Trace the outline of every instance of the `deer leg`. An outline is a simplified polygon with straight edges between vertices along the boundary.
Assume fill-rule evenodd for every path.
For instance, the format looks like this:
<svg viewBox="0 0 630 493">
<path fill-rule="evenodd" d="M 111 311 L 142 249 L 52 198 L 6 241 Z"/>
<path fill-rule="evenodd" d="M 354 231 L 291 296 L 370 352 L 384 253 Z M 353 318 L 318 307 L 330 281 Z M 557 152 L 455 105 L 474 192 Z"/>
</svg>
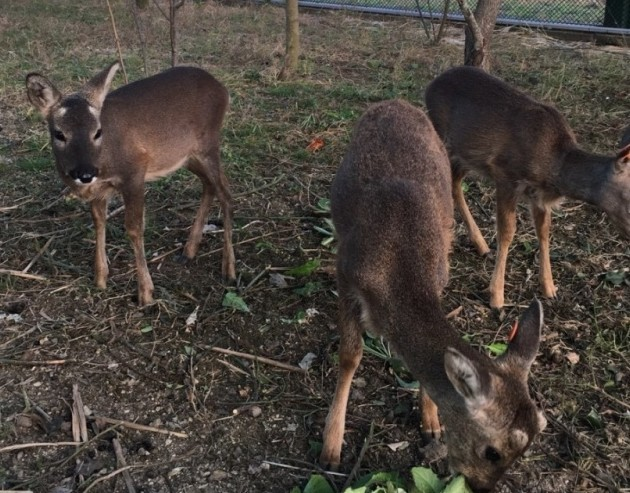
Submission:
<svg viewBox="0 0 630 493">
<path fill-rule="evenodd" d="M 515 195 L 512 190 L 503 190 L 497 187 L 497 212 L 497 251 L 495 265 L 489 288 L 490 294 L 490 307 L 498 309 L 502 308 L 504 304 L 504 282 L 507 258 L 510 245 L 513 239 L 516 229 L 516 204 Z"/>
<path fill-rule="evenodd" d="M 437 406 L 429 396 L 424 389 L 421 389 L 420 396 L 420 407 L 422 415 L 421 419 L 422 421 L 422 432 L 423 442 L 428 443 L 434 439 L 439 439 L 441 435 L 441 427 L 438 416 L 438 410 Z"/>
<path fill-rule="evenodd" d="M 468 232 L 470 240 L 477 250 L 480 255 L 484 255 L 488 254 L 490 250 L 479 229 L 467 205 L 462 188 L 462 181 L 465 175 L 461 170 L 454 166 L 453 170 L 452 193 L 455 204 L 461 215 Z"/>
<path fill-rule="evenodd" d="M 134 187 L 123 194 L 125 206 L 125 224 L 126 230 L 133 247 L 137 272 L 138 292 L 138 302 L 140 306 L 144 306 L 153 302 L 153 294 L 154 286 L 148 268 L 145 256 L 144 241 L 144 191 L 142 186 L 138 187 Z"/>
<path fill-rule="evenodd" d="M 551 212 L 549 207 L 540 207 L 532 203 L 531 206 L 531 213 L 534 221 L 536 232 L 539 242 L 539 280 L 542 293 L 544 297 L 551 298 L 556 297 L 557 289 L 554 284 L 552 276 L 550 258 L 550 234 Z"/>
<path fill-rule="evenodd" d="M 188 169 L 197 175 L 202 182 L 203 186 L 201 204 L 192 227 L 190 234 L 184 249 L 184 256 L 188 259 L 193 258 L 197 253 L 207 218 L 214 196 L 218 198 L 223 215 L 224 231 L 224 238 L 222 264 L 222 274 L 225 279 L 232 280 L 236 279 L 235 268 L 235 259 L 232 241 L 232 216 L 231 197 L 228 182 L 220 164 L 218 147 L 213 147 L 208 153 L 205 159 L 192 159 L 188 165 Z"/>
<path fill-rule="evenodd" d="M 340 296 L 339 305 L 339 323 L 340 337 L 339 360 L 339 374 L 334 397 L 326 421 L 323 437 L 323 447 L 319 461 L 321 465 L 336 470 L 339 466 L 344 433 L 347 405 L 353 377 L 362 357 L 363 349 L 361 336 L 363 332 L 359 324 L 360 314 L 358 309 L 354 303 L 346 298 Z"/>
<path fill-rule="evenodd" d="M 107 199 L 95 199 L 90 204 L 92 217 L 95 228 L 96 242 L 94 268 L 95 276 L 95 283 L 98 288 L 105 290 L 108 276 L 108 266 L 106 252 L 106 223 Z"/>
</svg>

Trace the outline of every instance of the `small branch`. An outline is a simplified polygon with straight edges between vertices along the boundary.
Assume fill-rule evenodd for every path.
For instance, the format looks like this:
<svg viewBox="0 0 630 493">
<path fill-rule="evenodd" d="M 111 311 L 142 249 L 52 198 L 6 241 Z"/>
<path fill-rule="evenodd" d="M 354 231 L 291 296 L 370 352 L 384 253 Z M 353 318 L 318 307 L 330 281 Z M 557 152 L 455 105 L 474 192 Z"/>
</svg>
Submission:
<svg viewBox="0 0 630 493">
<path fill-rule="evenodd" d="M 154 427 L 116 419 L 104 417 L 94 417 L 94 420 L 98 422 L 102 422 L 110 424 L 122 426 L 126 428 L 142 431 L 146 431 L 151 432 L 162 434 L 171 435 L 181 438 L 187 438 L 190 436 L 188 434 Z"/>
<path fill-rule="evenodd" d="M 72 431 L 74 440 L 77 441 L 88 442 L 88 436 L 86 418 L 81 396 L 78 389 L 78 384 L 73 384 L 72 389 L 73 400 L 72 409 Z"/>
<path fill-rule="evenodd" d="M 45 244 L 38 252 L 35 256 L 29 263 L 22 271 L 23 274 L 26 274 L 38 259 L 40 258 L 50 245 L 52 241 L 56 238 L 55 236 L 51 236 Z"/>
<path fill-rule="evenodd" d="M 128 79 L 123 59 L 120 43 L 119 37 L 117 31 L 115 20 L 112 9 L 111 5 L 110 0 L 106 0 L 109 12 L 111 22 L 115 39 L 118 55 L 124 77 L 125 83 L 128 83 Z"/>
<path fill-rule="evenodd" d="M 361 466 L 362 461 L 366 452 L 370 445 L 373 437 L 374 431 L 374 423 L 372 420 L 370 427 L 369 433 L 365 440 L 356 462 L 353 468 L 348 476 L 346 481 L 342 489 L 343 492 L 349 487 L 354 478 L 357 474 Z"/>
<path fill-rule="evenodd" d="M 0 274 L 10 275 L 12 276 L 19 277 L 31 280 L 44 281 L 49 281 L 46 277 L 41 276 L 32 274 L 28 274 L 22 271 L 15 270 L 9 269 L 4 269 L 0 268 Z"/>
<path fill-rule="evenodd" d="M 88 486 L 83 492 L 86 493 L 90 490 L 96 485 L 100 483 L 108 480 L 114 477 L 119 474 L 127 472 L 130 469 L 140 467 L 145 467 L 147 466 L 138 465 L 136 466 L 126 466 L 118 469 L 105 476 L 101 477 L 97 479 Z"/>
<path fill-rule="evenodd" d="M 77 363 L 77 360 L 52 360 L 34 361 L 18 360 L 4 359 L 0 359 L 0 365 L 4 365 L 31 366 L 57 365 L 61 365 L 71 363 Z"/>
<path fill-rule="evenodd" d="M 123 477 L 129 493 L 136 493 L 131 477 L 128 470 L 124 469 L 127 466 L 120 442 L 117 438 L 113 438 L 112 441 L 113 446 L 117 460 L 117 464 L 122 471 Z"/>
<path fill-rule="evenodd" d="M 235 351 L 228 349 L 221 348 L 217 347 L 210 347 L 209 349 L 213 351 L 238 357 L 281 368 L 290 371 L 306 374 L 307 371 L 299 367 L 292 365 L 276 361 L 268 358 Z"/>
<path fill-rule="evenodd" d="M 57 442 L 53 443 L 47 442 L 41 442 L 37 443 L 18 444 L 0 448 L 0 453 L 31 448 L 48 447 L 54 447 L 75 446 L 79 446 L 82 444 L 79 442 Z"/>
</svg>

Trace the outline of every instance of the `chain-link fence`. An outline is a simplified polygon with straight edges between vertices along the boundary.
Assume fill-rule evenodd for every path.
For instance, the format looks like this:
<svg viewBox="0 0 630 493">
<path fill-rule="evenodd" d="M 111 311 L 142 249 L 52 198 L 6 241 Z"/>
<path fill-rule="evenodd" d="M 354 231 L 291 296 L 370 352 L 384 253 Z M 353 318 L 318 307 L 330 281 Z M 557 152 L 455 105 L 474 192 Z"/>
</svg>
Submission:
<svg viewBox="0 0 630 493">
<path fill-rule="evenodd" d="M 498 24 L 521 25 L 535 27 L 553 27 L 569 29 L 630 35 L 630 0 L 503 0 L 498 18 Z M 368 12 L 440 18 L 445 8 L 450 20 L 463 20 L 457 0 L 299 0 L 300 5 L 310 7 L 345 9 Z M 467 2 L 473 11 L 478 1 L 472 0 Z"/>
</svg>

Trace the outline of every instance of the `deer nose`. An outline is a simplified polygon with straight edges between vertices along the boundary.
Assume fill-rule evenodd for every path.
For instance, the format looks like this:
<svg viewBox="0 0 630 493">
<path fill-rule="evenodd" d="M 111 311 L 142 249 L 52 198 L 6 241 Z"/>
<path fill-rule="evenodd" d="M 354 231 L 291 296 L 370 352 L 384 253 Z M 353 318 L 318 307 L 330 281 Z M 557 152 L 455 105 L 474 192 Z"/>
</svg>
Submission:
<svg viewBox="0 0 630 493">
<path fill-rule="evenodd" d="M 89 184 L 96 178 L 97 174 L 96 170 L 72 170 L 70 173 L 71 178 L 75 181 L 85 184 Z"/>
</svg>

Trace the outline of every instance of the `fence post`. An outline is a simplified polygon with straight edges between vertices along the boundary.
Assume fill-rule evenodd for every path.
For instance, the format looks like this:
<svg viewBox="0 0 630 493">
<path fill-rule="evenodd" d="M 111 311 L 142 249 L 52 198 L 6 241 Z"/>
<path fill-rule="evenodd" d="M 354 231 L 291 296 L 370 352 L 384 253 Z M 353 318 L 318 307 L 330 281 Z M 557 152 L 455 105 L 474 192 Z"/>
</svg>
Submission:
<svg viewBox="0 0 630 493">
<path fill-rule="evenodd" d="M 606 0 L 604 20 L 604 26 L 608 27 L 623 28 L 630 28 L 630 0 Z"/>
</svg>

